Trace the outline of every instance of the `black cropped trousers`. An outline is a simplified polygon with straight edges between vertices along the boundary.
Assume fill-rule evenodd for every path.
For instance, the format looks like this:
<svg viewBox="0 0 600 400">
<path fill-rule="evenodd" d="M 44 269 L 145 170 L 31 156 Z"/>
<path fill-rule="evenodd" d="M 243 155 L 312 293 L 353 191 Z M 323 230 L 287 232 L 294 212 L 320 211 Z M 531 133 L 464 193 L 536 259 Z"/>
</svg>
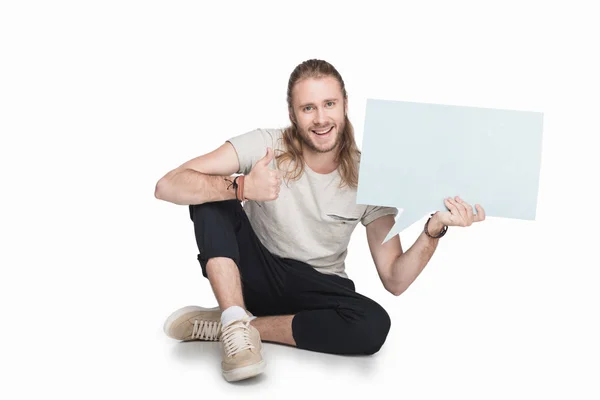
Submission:
<svg viewBox="0 0 600 400">
<path fill-rule="evenodd" d="M 232 259 L 238 266 L 242 284 L 243 297 L 247 309 L 255 316 L 294 315 L 292 322 L 292 332 L 298 348 L 325 353 L 353 355 L 362 354 L 370 355 L 380 350 L 388 334 L 391 324 L 388 313 L 376 302 L 356 292 L 353 281 L 339 276 L 321 273 L 306 263 L 273 255 L 265 248 L 256 235 L 240 202 L 236 200 L 228 200 L 189 206 L 190 217 L 193 222 L 199 253 L 197 258 L 201 266 L 203 275 L 208 278 L 206 270 L 208 260 L 214 257 L 226 257 Z"/>
</svg>

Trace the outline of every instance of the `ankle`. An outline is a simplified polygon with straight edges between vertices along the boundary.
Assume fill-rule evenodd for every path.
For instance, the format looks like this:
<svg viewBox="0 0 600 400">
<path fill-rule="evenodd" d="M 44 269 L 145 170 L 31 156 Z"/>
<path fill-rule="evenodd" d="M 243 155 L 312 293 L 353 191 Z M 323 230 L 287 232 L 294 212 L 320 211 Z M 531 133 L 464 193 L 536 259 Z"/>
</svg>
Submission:
<svg viewBox="0 0 600 400">
<path fill-rule="evenodd" d="M 240 306 L 234 305 L 236 306 L 231 306 L 226 309 L 222 312 L 221 318 L 221 322 L 224 327 L 231 322 L 237 320 L 244 318 L 247 314 L 246 310 Z"/>
</svg>

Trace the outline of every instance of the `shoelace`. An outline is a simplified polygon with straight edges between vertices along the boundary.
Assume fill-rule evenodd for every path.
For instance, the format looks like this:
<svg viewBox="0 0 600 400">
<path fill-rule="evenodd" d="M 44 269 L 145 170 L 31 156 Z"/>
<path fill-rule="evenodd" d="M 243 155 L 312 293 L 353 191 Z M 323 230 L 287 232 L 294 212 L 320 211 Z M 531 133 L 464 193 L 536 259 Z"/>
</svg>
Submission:
<svg viewBox="0 0 600 400">
<path fill-rule="evenodd" d="M 240 320 L 232 323 L 224 328 L 222 334 L 222 340 L 225 351 L 229 358 L 243 350 L 248 349 L 254 349 L 255 347 L 250 340 L 250 331 L 249 327 L 250 321 Z"/>
<path fill-rule="evenodd" d="M 221 328 L 221 323 L 216 321 L 211 321 L 195 320 L 194 323 L 192 335 L 191 334 L 192 339 L 197 339 L 215 341 L 219 340 L 219 335 Z"/>
</svg>

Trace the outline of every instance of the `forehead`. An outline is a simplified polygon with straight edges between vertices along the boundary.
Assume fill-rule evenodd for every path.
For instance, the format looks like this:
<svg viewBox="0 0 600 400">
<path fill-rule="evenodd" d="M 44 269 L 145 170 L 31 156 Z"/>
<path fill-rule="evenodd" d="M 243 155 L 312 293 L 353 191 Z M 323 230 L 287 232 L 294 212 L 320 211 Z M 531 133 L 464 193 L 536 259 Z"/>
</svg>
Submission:
<svg viewBox="0 0 600 400">
<path fill-rule="evenodd" d="M 292 96 L 294 104 L 315 103 L 319 103 L 326 99 L 336 98 L 341 99 L 342 95 L 341 87 L 338 81 L 334 78 L 330 76 L 319 78 L 307 78 L 297 82 L 292 91 Z"/>
</svg>

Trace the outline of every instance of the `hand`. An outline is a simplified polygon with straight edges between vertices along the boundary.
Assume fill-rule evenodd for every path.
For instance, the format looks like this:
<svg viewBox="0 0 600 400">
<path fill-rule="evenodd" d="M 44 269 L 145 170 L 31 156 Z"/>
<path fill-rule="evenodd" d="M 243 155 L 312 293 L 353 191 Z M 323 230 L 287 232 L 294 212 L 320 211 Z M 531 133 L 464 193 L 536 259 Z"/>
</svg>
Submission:
<svg viewBox="0 0 600 400">
<path fill-rule="evenodd" d="M 280 188 L 282 181 L 280 171 L 269 169 L 269 164 L 273 158 L 273 150 L 269 147 L 267 150 L 267 154 L 255 164 L 250 172 L 245 178 L 244 197 L 251 200 L 264 201 L 271 201 L 277 199 L 279 195 Z"/>
<path fill-rule="evenodd" d="M 473 212 L 473 207 L 457 196 L 453 199 L 449 198 L 444 199 L 444 203 L 450 211 L 438 212 L 434 216 L 439 224 L 449 226 L 460 226 L 464 227 L 472 225 L 473 222 L 480 222 L 485 220 L 485 210 L 478 204 L 474 205 L 478 213 L 475 216 Z"/>
</svg>

